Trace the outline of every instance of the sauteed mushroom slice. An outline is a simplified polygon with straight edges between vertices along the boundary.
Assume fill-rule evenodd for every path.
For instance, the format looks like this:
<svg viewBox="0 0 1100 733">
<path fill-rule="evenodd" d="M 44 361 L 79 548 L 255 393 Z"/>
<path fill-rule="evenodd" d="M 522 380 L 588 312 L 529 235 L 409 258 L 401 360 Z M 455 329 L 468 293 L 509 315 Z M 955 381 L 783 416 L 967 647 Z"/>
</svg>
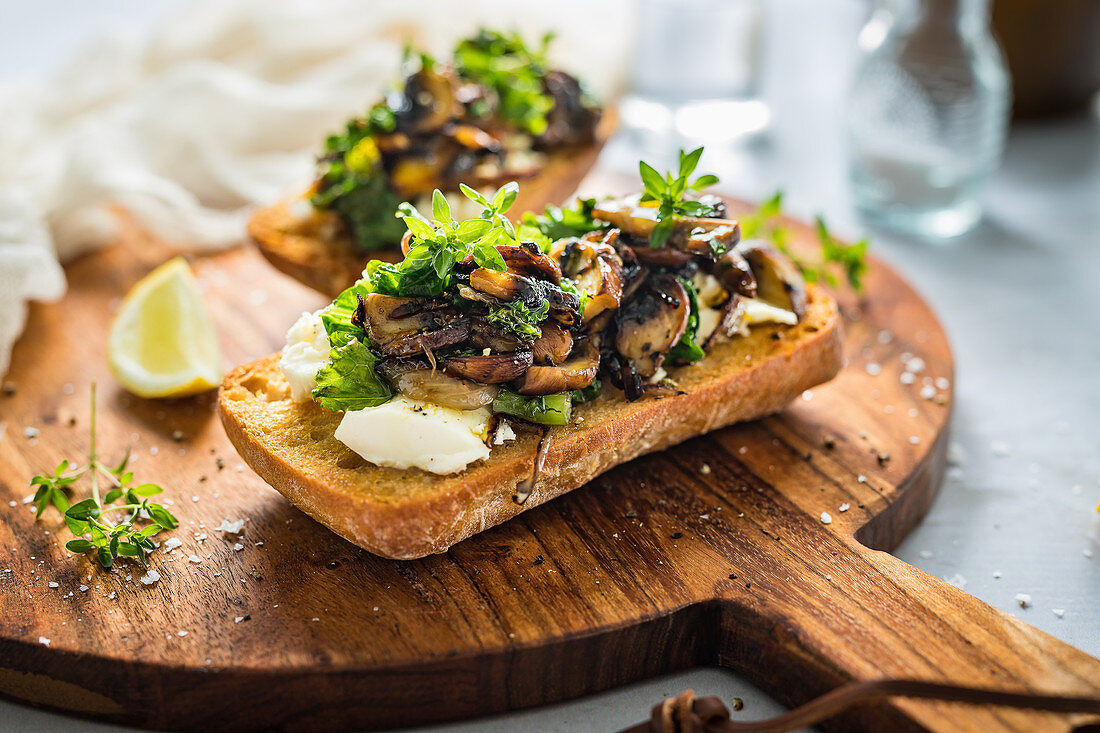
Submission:
<svg viewBox="0 0 1100 733">
<path fill-rule="evenodd" d="M 566 360 L 573 349 L 573 336 L 567 331 L 556 324 L 544 323 L 540 326 L 541 336 L 531 344 L 531 349 L 534 363 L 538 365 L 548 364 L 552 366 L 561 364 Z"/>
<path fill-rule="evenodd" d="M 632 248 L 633 253 L 638 260 L 650 265 L 669 267 L 681 267 L 694 259 L 694 254 L 670 247 L 663 247 L 653 248 L 644 244 Z"/>
<path fill-rule="evenodd" d="M 690 217 L 677 217 L 667 243 L 668 249 L 674 249 L 713 259 L 716 251 L 728 250 L 738 242 L 740 237 L 740 225 L 735 221 L 718 218 Z M 649 239 L 656 225 L 657 208 L 640 205 L 638 194 L 621 199 L 602 202 L 593 209 L 593 216 L 609 223 L 634 237 Z M 641 259 L 643 247 L 636 247 L 635 252 Z"/>
<path fill-rule="evenodd" d="M 508 333 L 479 317 L 473 317 L 470 321 L 470 332 L 467 343 L 474 348 L 481 349 L 489 348 L 493 352 L 507 352 L 523 350 L 531 346 L 528 340 L 512 333 Z"/>
<path fill-rule="evenodd" d="M 749 262 L 737 249 L 730 249 L 718 258 L 710 267 L 710 271 L 727 290 L 750 298 L 756 296 L 757 288 L 757 282 Z"/>
<path fill-rule="evenodd" d="M 524 242 L 519 245 L 504 245 L 496 247 L 505 261 L 509 271 L 525 276 L 544 279 L 556 284 L 560 283 L 562 271 L 554 259 L 540 251 L 538 246 L 531 242 Z"/>
<path fill-rule="evenodd" d="M 496 137 L 473 125 L 465 124 L 455 124 L 451 130 L 450 135 L 459 145 L 468 150 L 496 153 L 502 152 L 503 148 L 501 143 Z"/>
<path fill-rule="evenodd" d="M 389 380 L 396 391 L 412 399 L 461 410 L 471 410 L 491 404 L 500 389 L 494 385 L 482 384 L 452 376 L 431 368 L 423 362 L 414 360 L 388 360 L 380 363 L 378 368 Z"/>
<path fill-rule="evenodd" d="M 456 96 L 452 77 L 438 72 L 423 69 L 406 78 L 404 93 L 396 113 L 398 130 L 414 134 L 420 134 L 438 130 L 451 119 L 461 117 L 464 111 Z"/>
<path fill-rule="evenodd" d="M 531 281 L 526 277 L 507 271 L 497 271 L 484 268 L 477 268 L 470 275 L 470 287 L 477 291 L 490 295 L 504 301 L 511 301 L 522 297 L 523 293 L 531 289 Z"/>
<path fill-rule="evenodd" d="M 606 233 L 601 241 L 584 238 L 574 238 L 559 242 L 554 250 L 565 271 L 572 277 L 576 285 L 589 296 L 583 315 L 583 321 L 588 322 L 606 310 L 617 308 L 622 301 L 623 293 L 623 262 L 613 244 L 618 239 L 619 231 L 613 229 Z"/>
<path fill-rule="evenodd" d="M 682 218 L 675 223 L 669 242 L 673 246 L 701 257 L 711 259 L 733 248 L 740 239 L 740 226 L 738 222 L 712 218 Z"/>
<path fill-rule="evenodd" d="M 505 301 L 521 300 L 527 307 L 533 309 L 542 307 L 544 302 L 549 301 L 552 315 L 560 320 L 564 319 L 571 322 L 572 318 L 566 318 L 569 314 L 577 312 L 580 302 L 579 297 L 573 293 L 565 292 L 552 283 L 545 280 L 529 278 L 509 271 L 501 272 L 478 267 L 470 275 L 470 288 Z"/>
<path fill-rule="evenodd" d="M 434 299 L 405 298 L 375 294 L 360 297 L 355 315 L 356 321 L 363 324 L 369 335 L 372 344 L 385 355 L 395 357 L 408 357 L 430 352 L 460 343 L 469 335 L 469 322 Z"/>
<path fill-rule="evenodd" d="M 796 266 L 773 246 L 761 240 L 748 240 L 737 245 L 737 251 L 748 261 L 757 283 L 756 297 L 770 304 L 793 311 L 800 320 L 806 309 L 806 289 L 804 279 Z"/>
<path fill-rule="evenodd" d="M 620 311 L 618 327 L 615 344 L 620 354 L 629 360 L 639 375 L 646 378 L 653 376 L 664 360 L 668 352 L 681 338 L 687 327 L 690 314 L 690 301 L 682 284 L 674 277 L 665 272 L 650 277 L 646 287 Z"/>
<path fill-rule="evenodd" d="M 566 146 L 586 145 L 592 142 L 599 115 L 598 111 L 586 106 L 582 87 L 576 78 L 564 72 L 554 70 L 547 73 L 543 80 L 544 88 L 555 102 L 547 115 L 547 129 L 537 139 L 538 147 L 547 148 Z"/>
<path fill-rule="evenodd" d="M 444 357 L 440 361 L 445 372 L 477 382 L 485 384 L 499 384 L 520 378 L 532 365 L 532 352 L 528 350 L 507 353 L 472 356 L 460 356 Z"/>
<path fill-rule="evenodd" d="M 538 395 L 553 394 L 586 387 L 592 384 L 597 375 L 600 360 L 598 350 L 590 341 L 583 341 L 577 347 L 574 354 L 559 366 L 532 366 L 527 370 L 517 391 L 524 395 Z"/>
<path fill-rule="evenodd" d="M 719 319 L 710 333 L 705 338 L 701 347 L 708 352 L 720 337 L 729 337 L 738 331 L 741 327 L 745 312 L 745 305 L 744 298 L 736 294 L 732 294 L 720 311 Z"/>
</svg>

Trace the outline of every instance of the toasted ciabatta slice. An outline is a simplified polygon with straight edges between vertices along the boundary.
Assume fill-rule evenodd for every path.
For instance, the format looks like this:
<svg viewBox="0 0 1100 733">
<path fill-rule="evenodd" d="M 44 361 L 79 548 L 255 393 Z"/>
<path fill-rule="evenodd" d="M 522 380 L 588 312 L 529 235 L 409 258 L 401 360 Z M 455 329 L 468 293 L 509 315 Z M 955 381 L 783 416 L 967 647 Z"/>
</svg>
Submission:
<svg viewBox="0 0 1100 733">
<path fill-rule="evenodd" d="M 835 302 L 824 290 L 810 285 L 806 314 L 797 326 L 759 325 L 747 336 L 716 345 L 703 361 L 669 372 L 685 394 L 627 402 L 619 391 L 608 387 L 598 399 L 575 407 L 573 424 L 553 429 L 544 462 L 529 498 L 521 505 L 514 500 L 517 484 L 532 476 L 540 436 L 524 432 L 513 442 L 493 447 L 490 457 L 457 474 L 441 476 L 414 469 L 402 470 L 370 465 L 333 437 L 342 417 L 311 402 L 293 403 L 276 354 L 239 367 L 226 376 L 219 394 L 220 415 L 230 439 L 249 466 L 300 509 L 351 542 L 381 556 L 406 560 L 445 551 L 453 544 L 581 486 L 614 466 L 726 425 L 773 414 L 805 390 L 833 378 L 842 365 L 840 316 Z"/>
<path fill-rule="evenodd" d="M 304 196 L 298 196 L 256 211 L 248 223 L 248 233 L 261 252 L 276 268 L 299 281 L 331 297 L 336 296 L 359 279 L 368 260 L 377 259 L 393 262 L 401 260 L 402 255 L 396 243 L 393 248 L 359 252 L 334 212 L 313 210 Z M 535 175 L 522 179 L 520 191 L 510 210 L 514 212 L 543 211 L 547 205 L 558 204 L 572 195 L 593 165 L 615 126 L 615 115 L 608 109 L 602 116 L 591 145 L 564 149 L 548 154 L 545 164 Z"/>
</svg>

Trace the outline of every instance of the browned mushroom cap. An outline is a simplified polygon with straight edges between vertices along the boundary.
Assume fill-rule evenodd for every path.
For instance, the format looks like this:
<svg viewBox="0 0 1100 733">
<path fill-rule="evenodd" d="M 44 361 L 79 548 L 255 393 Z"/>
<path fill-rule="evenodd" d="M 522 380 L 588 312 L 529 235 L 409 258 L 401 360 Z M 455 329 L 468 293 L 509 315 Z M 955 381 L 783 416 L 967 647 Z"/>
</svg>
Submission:
<svg viewBox="0 0 1100 733">
<path fill-rule="evenodd" d="M 453 77 L 434 70 L 423 69 L 407 77 L 405 84 L 404 98 L 397 113 L 397 124 L 398 130 L 414 134 L 422 134 L 440 129 L 451 119 L 461 117 L 464 111 L 463 107 L 456 97 Z"/>
<path fill-rule="evenodd" d="M 519 245 L 501 245 L 496 247 L 505 261 L 509 271 L 520 275 L 545 279 L 556 284 L 560 283 L 562 273 L 560 268 L 553 258 L 541 252 L 535 244 L 529 242 L 525 242 Z"/>
<path fill-rule="evenodd" d="M 756 297 L 757 283 L 749 263 L 736 249 L 730 249 L 718 258 L 709 268 L 711 273 L 728 291 L 738 293 L 747 297 Z"/>
<path fill-rule="evenodd" d="M 656 207 L 640 206 L 640 196 L 638 194 L 600 202 L 593 208 L 593 217 L 608 222 L 613 226 L 633 236 L 648 239 L 656 224 Z"/>
<path fill-rule="evenodd" d="M 667 248 L 678 250 L 697 256 L 713 259 L 717 252 L 725 251 L 734 246 L 740 239 L 740 227 L 737 222 L 725 219 L 696 217 L 677 217 L 667 243 Z M 640 197 L 636 194 L 620 199 L 601 202 L 593 210 L 593 217 L 606 221 L 634 237 L 649 239 L 656 225 L 656 207 L 640 205 Z M 642 246 L 634 249 L 639 258 L 643 257 Z M 675 264 L 670 262 L 652 262 L 656 264 Z"/>
<path fill-rule="evenodd" d="M 517 391 L 525 395 L 547 395 L 587 387 L 595 380 L 599 366 L 599 352 L 590 341 L 585 340 L 579 343 L 572 356 L 559 366 L 532 366 L 527 370 Z"/>
<path fill-rule="evenodd" d="M 456 124 L 450 131 L 450 136 L 462 147 L 469 150 L 497 153 L 503 151 L 503 146 L 497 138 L 485 131 L 473 125 L 467 124 Z"/>
<path fill-rule="evenodd" d="M 744 298 L 736 294 L 732 294 L 722 307 L 719 319 L 711 333 L 706 335 L 701 347 L 708 352 L 721 337 L 729 337 L 739 330 L 745 314 L 745 305 Z"/>
<path fill-rule="evenodd" d="M 793 311 L 799 319 L 804 315 L 806 308 L 806 286 L 801 273 L 795 265 L 772 245 L 760 240 L 748 240 L 737 245 L 736 249 L 748 261 L 757 282 L 757 298 L 775 306 Z"/>
<path fill-rule="evenodd" d="M 507 271 L 497 271 L 484 268 L 477 268 L 470 275 L 470 287 L 477 291 L 490 295 L 503 301 L 511 301 L 521 297 L 524 292 L 530 288 L 528 279 L 518 274 Z"/>
<path fill-rule="evenodd" d="M 571 325 L 580 302 L 579 297 L 573 293 L 565 292 L 549 281 L 529 278 L 509 271 L 501 272 L 478 267 L 470 275 L 470 285 L 472 289 L 505 301 L 521 300 L 529 309 L 541 308 L 545 302 L 549 302 L 551 317 L 565 325 Z"/>
<path fill-rule="evenodd" d="M 356 312 L 356 320 L 364 325 L 373 346 L 385 355 L 395 357 L 407 357 L 430 352 L 462 342 L 469 335 L 469 322 L 440 301 L 421 298 L 403 298 L 378 294 L 370 294 L 360 298 Z"/>
<path fill-rule="evenodd" d="M 618 308 L 623 296 L 623 263 L 613 244 L 618 237 L 619 231 L 614 229 L 606 233 L 600 242 L 589 239 L 571 239 L 556 247 L 557 255 L 573 279 L 575 285 L 589 296 L 582 315 L 583 321 L 588 322 L 607 310 Z"/>
<path fill-rule="evenodd" d="M 467 343 L 472 347 L 479 349 L 489 348 L 492 352 L 508 352 L 522 350 L 530 347 L 530 338 L 525 338 L 503 330 L 493 324 L 488 323 L 484 318 L 475 316 L 470 318 L 470 332 Z"/>
<path fill-rule="evenodd" d="M 712 259 L 719 253 L 725 252 L 734 247 L 740 239 L 740 224 L 735 221 L 711 218 L 680 218 L 675 222 L 669 241 L 670 245 L 701 257 Z"/>
<path fill-rule="evenodd" d="M 556 365 L 562 364 L 569 356 L 573 348 L 573 338 L 571 334 L 556 324 L 544 323 L 540 326 L 541 336 L 531 344 L 531 348 L 534 364 L 543 364 Z"/>
<path fill-rule="evenodd" d="M 461 410 L 471 410 L 491 404 L 500 389 L 493 385 L 482 384 L 448 375 L 431 368 L 422 362 L 410 360 L 388 360 L 379 364 L 378 370 L 387 377 L 396 391 L 412 399 Z"/>
<path fill-rule="evenodd" d="M 460 356 L 444 357 L 440 361 L 445 372 L 477 382 L 485 384 L 498 384 L 518 379 L 532 366 L 532 351 L 526 350 L 515 352 L 474 356 Z"/>
<path fill-rule="evenodd" d="M 649 278 L 646 285 L 620 312 L 615 345 L 620 354 L 629 360 L 638 374 L 647 378 L 653 376 L 664 360 L 668 352 L 681 338 L 687 327 L 690 314 L 690 303 L 683 285 L 674 277 L 666 273 L 659 273 Z"/>
<path fill-rule="evenodd" d="M 670 247 L 664 247 L 653 248 L 644 244 L 630 249 L 638 260 L 650 265 L 669 267 L 678 267 L 686 264 L 694 259 L 694 254 Z"/>
</svg>

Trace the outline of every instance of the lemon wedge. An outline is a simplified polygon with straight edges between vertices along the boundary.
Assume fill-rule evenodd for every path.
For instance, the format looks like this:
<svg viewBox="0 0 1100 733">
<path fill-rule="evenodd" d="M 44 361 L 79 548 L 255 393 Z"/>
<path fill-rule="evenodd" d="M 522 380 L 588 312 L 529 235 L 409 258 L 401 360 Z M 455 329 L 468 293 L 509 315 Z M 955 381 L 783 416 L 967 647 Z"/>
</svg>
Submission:
<svg viewBox="0 0 1100 733">
<path fill-rule="evenodd" d="M 202 301 L 194 275 L 184 259 L 174 258 L 152 271 L 134 286 L 123 301 L 110 329 L 107 354 L 110 366 L 118 381 L 129 391 L 146 398 L 182 397 L 210 390 L 219 384 L 222 376 L 221 357 L 215 330 Z"/>
</svg>

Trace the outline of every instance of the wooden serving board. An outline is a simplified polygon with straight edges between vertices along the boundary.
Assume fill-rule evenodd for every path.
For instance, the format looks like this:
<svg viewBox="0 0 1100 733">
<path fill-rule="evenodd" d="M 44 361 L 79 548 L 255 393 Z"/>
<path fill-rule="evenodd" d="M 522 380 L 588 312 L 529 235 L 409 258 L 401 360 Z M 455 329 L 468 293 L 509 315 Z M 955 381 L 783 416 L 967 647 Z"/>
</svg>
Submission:
<svg viewBox="0 0 1100 733">
<path fill-rule="evenodd" d="M 864 305 L 846 304 L 849 365 L 835 381 L 804 395 L 780 415 L 717 432 L 618 468 L 584 488 L 427 559 L 402 563 L 369 556 L 298 512 L 238 461 L 217 420 L 213 395 L 159 403 L 122 393 L 106 369 L 103 344 L 110 311 L 131 284 L 166 257 L 163 248 L 131 232 L 120 245 L 69 266 L 70 292 L 60 304 L 35 306 L 8 377 L 18 390 L 0 401 L 0 694 L 91 718 L 159 728 L 248 729 L 365 729 L 449 720 L 562 700 L 693 665 L 720 665 L 737 671 L 786 704 L 800 703 L 848 680 L 905 677 L 1032 691 L 1084 694 L 1100 693 L 1100 662 L 887 555 L 928 510 L 943 475 L 951 409 L 952 360 L 946 337 L 928 306 L 895 272 L 875 261 Z M 154 557 L 161 581 L 142 586 L 138 568 L 106 573 L 62 547 L 69 535 L 53 510 L 38 523 L 23 502 L 31 474 L 86 452 L 89 384 L 100 385 L 100 450 L 111 460 L 133 441 L 138 480 L 162 482 L 183 525 L 172 533 L 183 547 Z M 301 311 L 323 305 L 321 297 L 284 278 L 247 248 L 194 261 L 231 365 L 279 349 L 285 330 Z M 1067 717 L 899 700 L 855 709 L 833 725 L 862 730 L 1067 730 Z M 215 529 L 224 520 L 247 519 L 240 538 Z M 900 379 L 914 357 L 924 362 L 910 385 Z"/>
</svg>

